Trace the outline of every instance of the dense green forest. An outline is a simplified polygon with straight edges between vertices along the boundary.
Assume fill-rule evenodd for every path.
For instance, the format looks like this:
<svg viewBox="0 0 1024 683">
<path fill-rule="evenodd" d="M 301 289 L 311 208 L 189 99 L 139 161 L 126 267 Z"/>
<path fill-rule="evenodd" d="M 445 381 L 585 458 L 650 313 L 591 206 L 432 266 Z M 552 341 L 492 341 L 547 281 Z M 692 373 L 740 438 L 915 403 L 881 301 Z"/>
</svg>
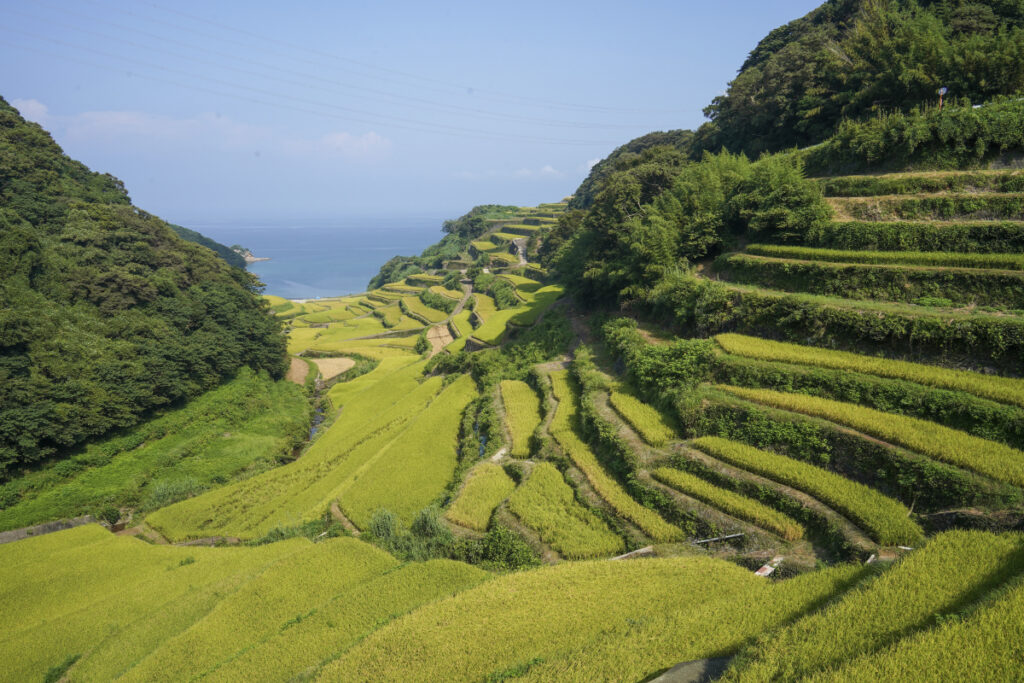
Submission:
<svg viewBox="0 0 1024 683">
<path fill-rule="evenodd" d="M 207 247 L 235 268 L 246 269 L 246 262 L 243 256 L 230 247 L 222 244 L 198 232 L 182 226 L 174 224 L 168 224 L 178 236 L 185 240 Z"/>
<path fill-rule="evenodd" d="M 574 197 L 571 208 L 587 208 L 595 201 L 597 189 L 613 172 L 625 170 L 674 149 L 694 161 L 705 152 L 717 152 L 723 148 L 755 158 L 763 153 L 814 145 L 839 134 L 840 138 L 860 135 L 860 146 L 878 146 L 890 136 L 916 139 L 905 121 L 937 116 L 938 88 L 949 88 L 946 102 L 963 108 L 1024 92 L 1024 0 L 829 0 L 810 13 L 770 32 L 752 51 L 723 96 L 716 97 L 704 111 L 709 120 L 696 131 L 680 130 L 647 134 L 624 145 L 593 167 Z M 898 150 L 870 150 L 867 161 L 888 160 L 891 168 L 901 168 L 899 161 L 914 161 L 885 153 Z M 825 175 L 830 169 L 810 166 L 809 171 Z M 868 138 L 863 124 L 872 129 Z M 936 137 L 945 141 L 945 130 Z"/>
<path fill-rule="evenodd" d="M 283 375 L 285 341 L 280 326 L 257 296 L 261 285 L 248 273 L 225 263 L 207 248 L 181 240 L 165 222 L 132 206 L 121 182 L 110 176 L 94 173 L 67 157 L 40 126 L 25 121 L 6 101 L 0 100 L 0 293 L 5 305 L 0 313 L 0 479 L 10 477 L 17 468 L 58 455 L 89 438 L 135 424 L 145 412 L 209 390 L 245 366 Z"/>
<path fill-rule="evenodd" d="M 771 32 L 751 53 L 725 95 L 715 99 L 705 112 L 710 120 L 695 132 L 683 130 L 649 134 L 622 145 L 592 169 L 541 250 L 542 264 L 554 270 L 583 300 L 675 307 L 666 293 L 667 283 L 683 281 L 688 268 L 746 241 L 802 243 L 808 234 L 820 234 L 833 215 L 814 176 L 912 169 L 962 169 L 1020 165 L 1024 144 L 1024 1 L 994 0 L 986 2 L 879 0 L 830 0 L 811 13 Z M 950 89 L 944 106 L 939 108 L 937 91 L 942 85 Z"/>
</svg>

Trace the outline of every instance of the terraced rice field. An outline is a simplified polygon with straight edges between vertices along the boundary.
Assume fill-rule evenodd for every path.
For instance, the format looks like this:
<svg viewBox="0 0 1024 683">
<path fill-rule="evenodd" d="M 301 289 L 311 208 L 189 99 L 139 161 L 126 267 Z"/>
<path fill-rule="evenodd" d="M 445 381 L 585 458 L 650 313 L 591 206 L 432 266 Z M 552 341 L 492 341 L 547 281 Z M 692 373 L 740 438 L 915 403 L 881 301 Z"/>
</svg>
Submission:
<svg viewBox="0 0 1024 683">
<path fill-rule="evenodd" d="M 999 443 L 983 439 L 925 420 L 887 413 L 862 406 L 802 395 L 763 390 L 723 386 L 719 388 L 746 399 L 774 407 L 826 419 L 855 429 L 930 457 L 1019 486 L 1024 485 L 1024 452 Z"/>
<path fill-rule="evenodd" d="M 566 559 L 579 559 L 597 557 L 616 554 L 624 550 L 624 542 L 595 514 L 578 502 L 572 489 L 564 480 L 561 473 L 549 463 L 542 462 L 535 465 L 526 481 L 521 484 L 509 498 L 508 509 L 526 526 L 538 533 L 540 539 Z"/>
<path fill-rule="evenodd" d="M 513 380 L 505 380 L 500 383 L 500 389 L 506 417 L 506 424 L 512 439 L 509 452 L 511 456 L 521 458 L 529 457 L 531 450 L 531 438 L 534 432 L 541 423 L 540 400 L 535 390 L 525 382 Z"/>
<path fill-rule="evenodd" d="M 599 561 L 570 563 L 507 575 L 422 609 L 379 630 L 321 670 L 324 679 L 402 681 L 413 675 L 429 680 L 462 681 L 498 680 L 512 670 L 523 680 L 642 680 L 679 662 L 733 652 L 757 634 L 788 621 L 840 591 L 859 576 L 861 568 L 847 566 L 825 570 L 777 584 L 765 582 L 748 571 L 723 561 L 704 557 L 683 557 L 632 562 Z"/>
<path fill-rule="evenodd" d="M 622 391 L 612 391 L 609 396 L 609 402 L 618 414 L 648 443 L 655 447 L 659 447 L 676 438 L 675 431 L 658 410 L 644 403 L 630 393 Z"/>
<path fill-rule="evenodd" d="M 804 534 L 804 528 L 793 519 L 752 499 L 713 485 L 702 479 L 686 472 L 670 468 L 660 468 L 652 473 L 654 478 L 682 493 L 702 501 L 735 517 L 744 520 L 768 530 L 789 541 L 799 540 Z"/>
<path fill-rule="evenodd" d="M 873 539 L 882 544 L 895 545 L 901 544 L 914 545 L 921 542 L 925 536 L 919 526 L 910 519 L 910 511 L 899 502 L 884 496 L 872 488 L 809 464 L 780 455 L 717 437 L 702 437 L 691 442 L 694 448 L 730 464 L 792 487 L 809 494 L 847 516 L 871 535 Z"/>
<path fill-rule="evenodd" d="M 486 531 L 492 514 L 495 508 L 510 495 L 515 487 L 515 483 L 504 471 L 499 464 L 484 462 L 475 466 L 468 474 L 461 490 L 455 500 L 444 515 L 451 521 L 462 526 L 479 531 Z"/>
<path fill-rule="evenodd" d="M 569 382 L 568 371 L 554 371 L 550 375 L 554 394 L 559 402 L 550 429 L 552 435 L 570 459 L 584 474 L 599 496 L 608 503 L 615 512 L 631 522 L 656 541 L 670 541 L 682 538 L 682 531 L 664 521 L 656 512 L 640 505 L 611 477 L 604 470 L 591 450 L 577 435 L 572 425 L 576 409 L 576 396 Z"/>
</svg>

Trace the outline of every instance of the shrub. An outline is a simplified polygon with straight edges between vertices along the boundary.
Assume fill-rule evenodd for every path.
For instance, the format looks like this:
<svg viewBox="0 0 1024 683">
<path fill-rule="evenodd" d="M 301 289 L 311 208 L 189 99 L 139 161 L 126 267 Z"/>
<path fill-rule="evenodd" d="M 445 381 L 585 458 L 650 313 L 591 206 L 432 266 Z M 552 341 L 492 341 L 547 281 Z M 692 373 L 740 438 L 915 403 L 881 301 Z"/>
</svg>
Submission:
<svg viewBox="0 0 1024 683">
<path fill-rule="evenodd" d="M 395 535 L 397 527 L 397 519 L 395 515 L 388 510 L 382 508 L 374 511 L 367 529 L 374 537 L 384 540 L 392 538 Z"/>
<path fill-rule="evenodd" d="M 785 155 L 772 155 L 764 157 L 753 165 L 750 178 L 740 185 L 736 194 L 730 200 L 731 208 L 746 226 L 748 233 L 785 242 L 802 240 L 804 234 L 825 224 L 831 217 L 831 212 L 824 200 L 819 184 L 804 177 L 802 164 L 797 157 Z"/>
<path fill-rule="evenodd" d="M 483 559 L 487 562 L 503 569 L 514 570 L 539 565 L 540 561 L 529 545 L 525 543 L 519 535 L 503 526 L 496 526 L 487 533 L 483 541 Z"/>
</svg>

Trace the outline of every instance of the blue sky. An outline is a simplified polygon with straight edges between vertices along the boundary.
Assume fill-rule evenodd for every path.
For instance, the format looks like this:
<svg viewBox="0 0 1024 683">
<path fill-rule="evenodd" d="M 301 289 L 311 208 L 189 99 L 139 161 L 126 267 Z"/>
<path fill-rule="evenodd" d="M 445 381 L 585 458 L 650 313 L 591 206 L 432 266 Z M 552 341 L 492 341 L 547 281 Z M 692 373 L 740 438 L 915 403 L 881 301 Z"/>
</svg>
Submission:
<svg viewBox="0 0 1024 683">
<path fill-rule="evenodd" d="M 753 46 L 770 30 L 813 9 L 819 1 L 617 2 L 261 2 L 3 0 L 0 30 L 0 94 L 29 118 L 43 124 L 71 156 L 124 180 L 136 205 L 175 222 L 389 215 L 458 215 L 478 203 L 536 204 L 570 195 L 592 164 L 623 142 L 650 131 L 699 126 L 702 108 L 725 87 Z"/>
</svg>

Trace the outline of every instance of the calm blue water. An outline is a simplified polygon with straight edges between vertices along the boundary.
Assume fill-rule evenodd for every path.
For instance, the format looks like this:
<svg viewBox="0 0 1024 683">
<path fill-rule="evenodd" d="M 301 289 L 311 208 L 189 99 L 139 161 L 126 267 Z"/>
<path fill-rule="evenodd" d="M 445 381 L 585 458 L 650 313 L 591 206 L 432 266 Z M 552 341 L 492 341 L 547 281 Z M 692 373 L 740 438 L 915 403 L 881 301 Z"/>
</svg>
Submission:
<svg viewBox="0 0 1024 683">
<path fill-rule="evenodd" d="M 249 269 L 267 285 L 265 293 L 290 298 L 314 298 L 362 292 L 383 263 L 395 255 L 413 255 L 442 238 L 441 228 L 443 217 L 424 217 L 348 219 L 328 220 L 299 220 L 269 224 L 233 222 L 205 223 L 189 222 L 186 226 L 226 245 L 239 244 L 250 249 L 256 257 L 268 257 L 272 260 L 250 264 Z"/>
</svg>

